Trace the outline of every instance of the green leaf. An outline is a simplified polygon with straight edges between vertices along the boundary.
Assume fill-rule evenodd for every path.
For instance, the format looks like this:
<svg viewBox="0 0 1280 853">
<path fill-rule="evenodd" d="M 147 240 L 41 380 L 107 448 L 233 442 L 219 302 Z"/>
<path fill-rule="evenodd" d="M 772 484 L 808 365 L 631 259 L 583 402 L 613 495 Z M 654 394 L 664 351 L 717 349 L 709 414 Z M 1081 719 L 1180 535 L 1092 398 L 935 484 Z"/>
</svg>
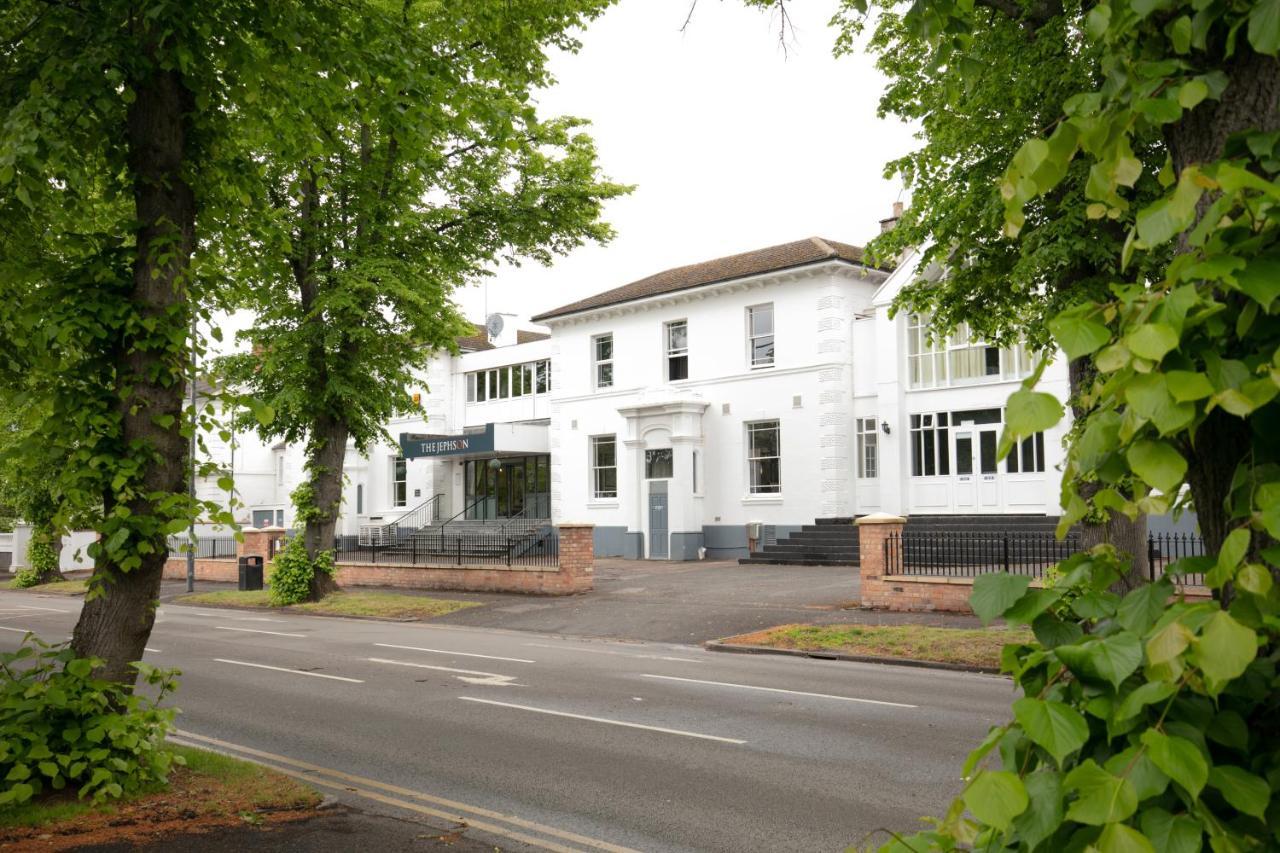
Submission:
<svg viewBox="0 0 1280 853">
<path fill-rule="evenodd" d="M 1137 440 L 1129 448 L 1126 455 L 1131 470 L 1149 484 L 1168 494 L 1172 494 L 1181 485 L 1187 469 L 1187 461 L 1169 444 L 1163 441 Z"/>
<path fill-rule="evenodd" d="M 1014 702 L 1013 707 L 1015 717 L 1032 741 L 1046 750 L 1061 767 L 1064 758 L 1082 747 L 1089 737 L 1089 727 L 1083 716 L 1073 708 L 1061 702 L 1040 700 L 1032 697 L 1025 697 Z"/>
<path fill-rule="evenodd" d="M 1116 688 L 1142 663 L 1142 647 L 1139 638 L 1130 632 L 1123 631 L 1102 639 L 1094 639 L 1075 646 L 1061 646 L 1053 652 L 1077 675 L 1085 678 L 1106 681 Z"/>
<path fill-rule="evenodd" d="M 1240 676 L 1257 655 L 1257 635 L 1253 630 L 1241 624 L 1225 611 L 1217 611 L 1208 621 L 1193 646 L 1191 659 L 1199 667 L 1205 678 L 1206 689 L 1212 695 L 1216 695 L 1231 681 Z"/>
<path fill-rule="evenodd" d="M 1117 618 L 1121 625 L 1128 630 L 1140 635 L 1145 633 L 1163 614 L 1165 606 L 1173 592 L 1173 584 L 1165 577 L 1153 583 L 1143 585 L 1125 595 L 1117 609 Z"/>
<path fill-rule="evenodd" d="M 1013 822 L 1014 831 L 1019 839 L 1026 844 L 1028 849 L 1033 849 L 1056 831 L 1064 816 L 1062 788 L 1059 774 L 1047 768 L 1043 768 L 1026 776 L 1023 781 L 1029 800 L 1028 808 L 1016 817 Z"/>
<path fill-rule="evenodd" d="M 1155 853 L 1155 849 L 1149 839 L 1138 831 L 1124 824 L 1113 823 L 1106 826 L 1096 842 L 1099 853 Z"/>
<path fill-rule="evenodd" d="M 1280 49 L 1280 0 L 1262 0 L 1256 3 L 1250 13 L 1248 21 L 1248 40 L 1256 52 L 1267 55 L 1275 55 Z"/>
<path fill-rule="evenodd" d="M 1185 814 L 1175 816 L 1162 808 L 1145 808 L 1141 817 L 1141 830 L 1161 853 L 1199 853 L 1202 846 L 1202 829 L 1197 819 Z"/>
<path fill-rule="evenodd" d="M 1179 339 L 1177 332 L 1170 326 L 1162 323 L 1147 323 L 1140 326 L 1124 338 L 1130 351 L 1142 357 L 1158 362 L 1169 352 L 1177 347 Z"/>
<path fill-rule="evenodd" d="M 1154 202 L 1138 212 L 1136 219 L 1136 230 L 1142 248 L 1152 248 L 1166 242 L 1194 224 L 1196 205 L 1204 190 L 1195 182 L 1199 172 L 1194 166 L 1182 169 L 1177 185 L 1172 193 Z"/>
<path fill-rule="evenodd" d="M 1179 87 L 1177 96 L 1179 105 L 1188 110 L 1192 109 L 1204 100 L 1209 94 L 1208 86 L 1204 81 L 1197 78 L 1189 81 Z"/>
<path fill-rule="evenodd" d="M 1244 269 L 1236 274 L 1236 285 L 1264 309 L 1269 311 L 1272 305 L 1280 294 L 1280 255 L 1272 253 L 1259 256 L 1250 260 Z"/>
<path fill-rule="evenodd" d="M 1214 392 L 1213 387 L 1206 376 L 1202 373 L 1189 371 L 1173 370 L 1165 373 L 1166 387 L 1176 402 L 1189 402 L 1211 396 Z"/>
<path fill-rule="evenodd" d="M 1181 737 L 1166 735 L 1153 728 L 1142 733 L 1141 740 L 1146 747 L 1150 757 L 1157 767 L 1183 788 L 1193 799 L 1198 797 L 1209 777 L 1209 767 L 1204 757 L 1196 745 Z"/>
<path fill-rule="evenodd" d="M 1025 811 L 1029 803 L 1026 789 L 1018 776 L 1011 772 L 982 770 L 965 789 L 962 798 L 966 806 L 977 819 L 1003 831 L 1008 828 L 1015 817 Z"/>
<path fill-rule="evenodd" d="M 1107 327 L 1093 320 L 1067 312 L 1059 315 L 1048 322 L 1048 327 L 1055 340 L 1067 355 L 1069 359 L 1079 358 L 1094 352 L 1110 341 L 1111 335 Z"/>
<path fill-rule="evenodd" d="M 1045 430 L 1057 424 L 1065 413 L 1062 404 L 1054 395 L 1021 389 L 1011 394 L 1007 402 L 1006 417 L 1007 430 L 1020 437 L 1026 437 Z"/>
<path fill-rule="evenodd" d="M 1125 820 L 1136 811 L 1138 799 L 1132 786 L 1127 780 L 1106 771 L 1092 759 L 1088 759 L 1072 770 L 1064 780 L 1067 790 L 1078 792 L 1078 797 L 1068 808 L 1067 819 L 1094 826 L 1100 826 Z"/>
<path fill-rule="evenodd" d="M 1227 801 L 1240 812 L 1262 819 L 1264 818 L 1271 794 L 1270 787 L 1264 779 L 1241 768 L 1229 765 L 1217 765 L 1209 772 L 1208 784 L 1219 791 Z"/>
<path fill-rule="evenodd" d="M 1156 766 L 1142 746 L 1135 745 L 1113 755 L 1106 761 L 1104 768 L 1109 772 L 1128 780 L 1133 788 L 1140 802 L 1161 795 L 1169 786 L 1170 778 Z"/>
<path fill-rule="evenodd" d="M 986 624 L 1001 616 L 1026 593 L 1031 580 L 1029 576 L 998 573 L 989 573 L 978 576 L 975 580 L 970 598 L 970 603 L 976 615 Z"/>
<path fill-rule="evenodd" d="M 1175 689 L 1174 685 L 1163 681 L 1153 681 L 1142 684 L 1124 696 L 1114 713 L 1115 722 L 1123 722 L 1137 715 L 1148 705 L 1164 701 L 1172 695 Z"/>
</svg>

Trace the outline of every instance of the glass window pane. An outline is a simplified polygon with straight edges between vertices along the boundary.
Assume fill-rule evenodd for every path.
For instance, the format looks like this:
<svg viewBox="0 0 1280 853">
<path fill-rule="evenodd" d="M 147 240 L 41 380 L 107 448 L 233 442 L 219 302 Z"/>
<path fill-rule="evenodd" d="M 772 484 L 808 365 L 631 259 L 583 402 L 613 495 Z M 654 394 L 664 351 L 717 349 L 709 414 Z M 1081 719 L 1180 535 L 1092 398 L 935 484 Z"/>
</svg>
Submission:
<svg viewBox="0 0 1280 853">
<path fill-rule="evenodd" d="M 646 450 L 645 458 L 646 470 L 646 478 L 652 479 L 669 478 L 673 477 L 673 449 L 664 449 Z"/>
<path fill-rule="evenodd" d="M 548 390 L 549 361 L 541 361 L 537 363 L 537 393 L 546 393 Z"/>
<path fill-rule="evenodd" d="M 610 387 L 613 383 L 613 365 L 609 363 L 598 365 L 598 385 L 601 387 Z"/>
</svg>

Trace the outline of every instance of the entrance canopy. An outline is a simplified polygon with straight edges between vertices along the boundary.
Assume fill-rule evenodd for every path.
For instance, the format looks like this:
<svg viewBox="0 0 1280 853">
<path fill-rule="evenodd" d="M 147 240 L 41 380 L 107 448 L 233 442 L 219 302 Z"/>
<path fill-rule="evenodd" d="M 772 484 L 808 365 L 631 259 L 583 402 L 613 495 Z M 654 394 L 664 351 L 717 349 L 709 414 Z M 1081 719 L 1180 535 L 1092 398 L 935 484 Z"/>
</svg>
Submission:
<svg viewBox="0 0 1280 853">
<path fill-rule="evenodd" d="M 399 442 L 403 456 L 407 459 L 447 457 L 458 459 L 485 459 L 497 456 L 520 456 L 549 453 L 548 425 L 535 423 L 488 423 L 481 429 L 448 435 L 432 434 L 400 433 Z"/>
</svg>

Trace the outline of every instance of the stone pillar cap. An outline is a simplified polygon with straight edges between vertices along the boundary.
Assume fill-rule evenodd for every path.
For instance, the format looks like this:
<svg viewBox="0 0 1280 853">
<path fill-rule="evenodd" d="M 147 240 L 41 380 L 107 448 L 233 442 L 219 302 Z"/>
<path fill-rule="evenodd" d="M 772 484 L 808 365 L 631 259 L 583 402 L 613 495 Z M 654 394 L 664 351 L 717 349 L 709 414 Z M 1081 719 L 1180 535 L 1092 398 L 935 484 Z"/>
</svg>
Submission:
<svg viewBox="0 0 1280 853">
<path fill-rule="evenodd" d="M 866 524 L 906 524 L 906 518 L 882 512 L 877 512 L 859 517 L 855 520 L 855 524 L 860 526 Z"/>
<path fill-rule="evenodd" d="M 553 522 L 551 526 L 563 528 L 565 527 L 576 528 L 594 528 L 595 522 L 563 521 Z"/>
</svg>

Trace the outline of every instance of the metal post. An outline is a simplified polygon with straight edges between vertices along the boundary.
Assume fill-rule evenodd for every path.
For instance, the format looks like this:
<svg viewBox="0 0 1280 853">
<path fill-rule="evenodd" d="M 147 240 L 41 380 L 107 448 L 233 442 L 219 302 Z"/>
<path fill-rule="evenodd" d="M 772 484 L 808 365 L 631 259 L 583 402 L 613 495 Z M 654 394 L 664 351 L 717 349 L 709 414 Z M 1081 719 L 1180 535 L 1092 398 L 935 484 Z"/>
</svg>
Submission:
<svg viewBox="0 0 1280 853">
<path fill-rule="evenodd" d="M 1002 537 L 1002 548 L 1003 566 L 1006 573 L 1010 571 L 1009 548 L 1009 537 L 1006 532 Z"/>
<path fill-rule="evenodd" d="M 188 494 L 190 502 L 189 512 L 193 513 L 189 517 L 186 586 L 187 592 L 193 592 L 195 579 L 195 518 L 194 513 L 196 462 L 195 458 L 196 448 L 196 405 L 197 357 L 196 350 L 197 330 L 195 313 L 193 309 L 190 332 L 191 362 L 191 375 L 190 398 L 192 422 L 189 443 L 189 471 Z"/>
</svg>

